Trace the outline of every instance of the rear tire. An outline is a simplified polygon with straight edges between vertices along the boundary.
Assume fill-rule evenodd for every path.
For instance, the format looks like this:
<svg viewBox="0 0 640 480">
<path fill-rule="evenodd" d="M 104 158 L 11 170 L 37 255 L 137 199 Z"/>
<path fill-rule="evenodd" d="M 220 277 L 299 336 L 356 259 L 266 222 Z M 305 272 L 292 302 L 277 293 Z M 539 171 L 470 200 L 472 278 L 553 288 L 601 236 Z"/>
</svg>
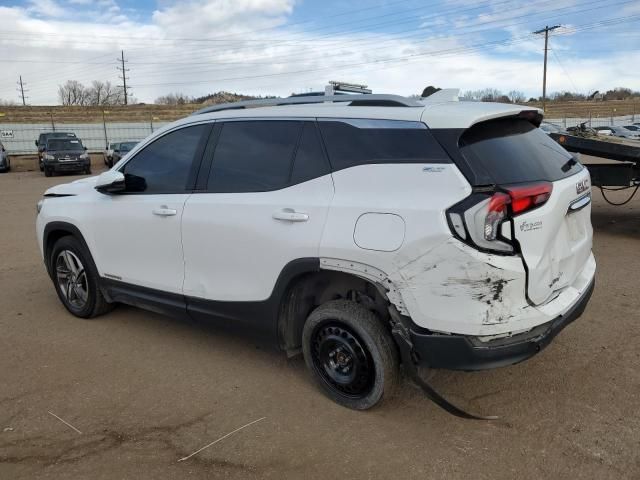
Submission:
<svg viewBox="0 0 640 480">
<path fill-rule="evenodd" d="M 42 161 L 40 159 L 39 164 L 39 168 L 42 173 L 44 170 L 44 166 Z"/>
<path fill-rule="evenodd" d="M 51 276 L 57 293 L 61 301 L 70 313 L 81 318 L 92 318 L 103 314 L 111 310 L 114 306 L 106 301 L 100 289 L 99 275 L 90 254 L 78 239 L 72 236 L 65 236 L 58 240 L 53 247 L 49 261 Z"/>
<path fill-rule="evenodd" d="M 342 406 L 357 410 L 365 410 L 373 407 L 392 396 L 399 383 L 399 355 L 395 344 L 389 332 L 375 314 L 361 305 L 351 301 L 337 300 L 325 303 L 313 311 L 304 325 L 302 343 L 305 362 L 315 381 L 327 396 Z"/>
</svg>

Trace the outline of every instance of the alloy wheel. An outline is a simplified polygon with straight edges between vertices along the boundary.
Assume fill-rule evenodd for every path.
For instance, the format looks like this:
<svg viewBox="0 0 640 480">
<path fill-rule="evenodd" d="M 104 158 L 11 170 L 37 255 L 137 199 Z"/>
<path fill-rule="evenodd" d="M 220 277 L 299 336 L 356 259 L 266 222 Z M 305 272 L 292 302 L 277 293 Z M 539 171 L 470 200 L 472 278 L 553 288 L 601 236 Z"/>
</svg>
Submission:
<svg viewBox="0 0 640 480">
<path fill-rule="evenodd" d="M 88 281 L 86 271 L 78 256 L 69 250 L 61 250 L 57 256 L 55 266 L 56 276 L 59 288 L 69 305 L 76 309 L 82 309 L 87 303 L 89 294 Z"/>
</svg>

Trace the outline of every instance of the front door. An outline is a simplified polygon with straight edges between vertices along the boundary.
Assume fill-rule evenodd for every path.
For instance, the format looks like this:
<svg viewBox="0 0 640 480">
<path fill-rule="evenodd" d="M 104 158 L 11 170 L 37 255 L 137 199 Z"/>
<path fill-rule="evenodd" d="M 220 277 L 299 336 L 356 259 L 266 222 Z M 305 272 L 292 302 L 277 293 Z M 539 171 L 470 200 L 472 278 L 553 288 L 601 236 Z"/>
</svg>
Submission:
<svg viewBox="0 0 640 480">
<path fill-rule="evenodd" d="M 181 238 L 181 221 L 185 204 L 191 193 L 190 183 L 194 181 L 210 125 L 202 124 L 173 130 L 149 143 L 131 157 L 119 170 L 125 175 L 126 190 L 122 194 L 100 195 L 96 203 L 93 229 L 94 257 L 101 276 L 112 280 L 171 293 L 181 294 L 184 275 L 184 262 Z"/>
</svg>

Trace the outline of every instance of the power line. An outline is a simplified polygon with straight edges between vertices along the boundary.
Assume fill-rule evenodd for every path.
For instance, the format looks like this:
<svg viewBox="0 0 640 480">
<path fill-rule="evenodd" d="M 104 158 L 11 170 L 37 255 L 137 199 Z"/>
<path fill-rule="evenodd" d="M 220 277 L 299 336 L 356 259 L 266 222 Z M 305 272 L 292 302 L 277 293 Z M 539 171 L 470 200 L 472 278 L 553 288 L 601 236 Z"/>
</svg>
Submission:
<svg viewBox="0 0 640 480">
<path fill-rule="evenodd" d="M 564 66 L 559 57 L 557 54 L 555 49 L 552 48 L 550 49 L 565 75 L 570 82 L 573 87 L 575 92 L 578 92 L 578 89 L 572 78 L 569 74 L 567 70 Z"/>
<path fill-rule="evenodd" d="M 545 111 L 546 101 L 546 88 L 547 66 L 548 42 L 549 32 L 557 29 L 561 27 L 561 25 L 556 25 L 551 27 L 547 26 L 543 29 L 538 30 L 533 32 L 533 34 L 540 34 L 544 32 L 545 36 L 544 57 L 543 83 L 542 106 L 542 110 Z"/>
<path fill-rule="evenodd" d="M 128 78 L 126 72 L 130 70 L 124 67 L 126 62 L 127 62 L 124 57 L 124 52 L 122 49 L 121 54 L 121 58 L 117 60 L 121 62 L 121 66 L 115 67 L 122 72 L 122 76 L 119 76 L 123 82 L 122 88 L 124 93 L 124 105 L 128 105 L 128 88 L 126 82 Z"/>
</svg>

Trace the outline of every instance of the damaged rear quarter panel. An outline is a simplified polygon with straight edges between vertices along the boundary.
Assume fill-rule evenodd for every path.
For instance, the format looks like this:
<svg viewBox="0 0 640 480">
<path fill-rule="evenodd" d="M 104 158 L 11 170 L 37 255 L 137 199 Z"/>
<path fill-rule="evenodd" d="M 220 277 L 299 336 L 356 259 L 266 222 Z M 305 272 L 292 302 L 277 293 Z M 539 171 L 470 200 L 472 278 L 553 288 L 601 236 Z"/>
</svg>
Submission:
<svg viewBox="0 0 640 480">
<path fill-rule="evenodd" d="M 540 313 L 526 303 L 526 273 L 519 257 L 493 255 L 477 251 L 452 238 L 425 252 L 419 252 L 406 249 L 396 258 L 397 278 L 393 278 L 415 323 L 430 330 L 471 335 L 491 335 L 530 328 L 531 321 L 540 322 Z"/>
</svg>

